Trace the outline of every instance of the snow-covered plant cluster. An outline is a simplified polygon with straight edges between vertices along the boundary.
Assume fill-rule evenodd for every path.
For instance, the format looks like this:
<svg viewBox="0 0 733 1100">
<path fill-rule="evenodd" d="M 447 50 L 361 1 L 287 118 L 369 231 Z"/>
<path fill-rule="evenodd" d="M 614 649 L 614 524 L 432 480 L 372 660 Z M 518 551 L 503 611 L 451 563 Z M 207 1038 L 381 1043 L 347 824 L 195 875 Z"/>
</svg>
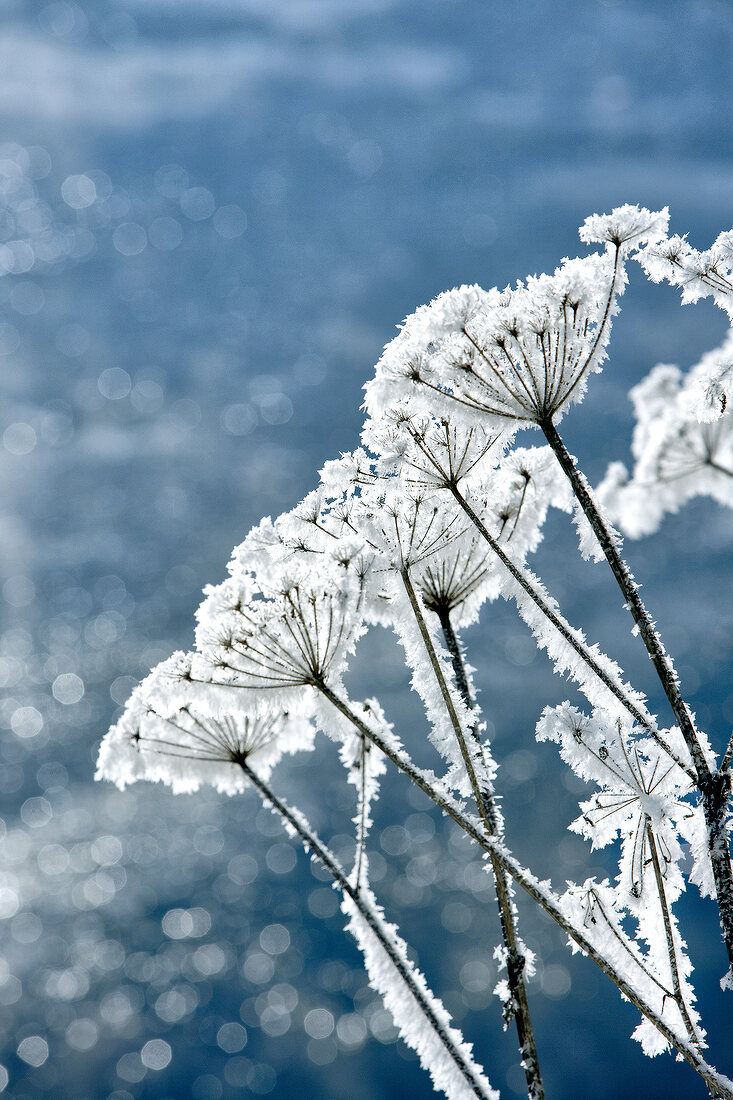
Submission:
<svg viewBox="0 0 733 1100">
<path fill-rule="evenodd" d="M 681 285 L 685 302 L 708 294 L 731 315 L 733 288 L 731 234 L 723 234 L 707 253 L 698 253 L 681 237 L 667 237 L 668 213 L 627 206 L 587 219 L 579 233 L 590 252 L 505 290 L 465 286 L 446 292 L 408 318 L 379 361 L 366 392 L 362 446 L 325 465 L 318 486 L 292 511 L 257 525 L 234 551 L 226 581 L 205 591 L 192 652 L 174 654 L 141 683 L 101 747 L 98 776 L 123 786 L 139 779 L 162 781 L 177 791 L 194 791 L 206 783 L 230 794 L 251 787 L 334 878 L 349 931 L 362 951 L 369 980 L 438 1089 L 451 1099 L 499 1095 L 422 973 L 370 885 L 368 837 L 382 774 L 393 766 L 433 801 L 475 845 L 493 882 L 503 939 L 485 947 L 503 966 L 497 989 L 506 1026 L 515 1030 L 529 1098 L 545 1096 L 527 986 L 534 959 L 521 938 L 514 895 L 522 891 L 559 925 L 572 947 L 588 956 L 642 1016 L 633 1034 L 649 1056 L 671 1049 L 704 1079 L 711 1095 L 733 1098 L 733 1084 L 707 1061 L 705 1035 L 675 905 L 689 882 L 717 903 L 728 970 L 722 985 L 733 986 L 733 883 L 729 848 L 732 743 L 714 750 L 681 694 L 677 674 L 622 555 L 622 531 L 633 537 L 655 530 L 663 516 L 699 493 L 733 504 L 732 337 L 685 376 L 675 367 L 660 364 L 631 391 L 637 420 L 632 474 L 617 462 L 594 493 L 566 447 L 557 427 L 603 366 L 630 259 L 638 261 L 651 279 Z M 502 785 L 460 638 L 461 629 L 477 621 L 485 602 L 511 601 L 558 674 L 571 679 L 588 704 L 547 707 L 537 722 L 537 739 L 556 743 L 565 763 L 587 786 L 572 828 L 596 847 L 617 846 L 617 878 L 551 885 L 541 881 L 517 858 L 501 812 Z M 667 717 L 658 719 L 615 661 L 568 619 L 529 563 L 550 507 L 572 516 L 582 556 L 609 565 L 669 704 Z M 299 811 L 279 796 L 273 773 L 282 754 L 314 750 L 314 732 L 321 730 L 333 743 L 356 797 L 354 866 L 344 867 Z M 378 699 L 351 699 L 345 675 L 360 637 L 376 624 L 394 631 L 424 710 L 435 759 L 432 770 L 417 767 Z"/>
</svg>

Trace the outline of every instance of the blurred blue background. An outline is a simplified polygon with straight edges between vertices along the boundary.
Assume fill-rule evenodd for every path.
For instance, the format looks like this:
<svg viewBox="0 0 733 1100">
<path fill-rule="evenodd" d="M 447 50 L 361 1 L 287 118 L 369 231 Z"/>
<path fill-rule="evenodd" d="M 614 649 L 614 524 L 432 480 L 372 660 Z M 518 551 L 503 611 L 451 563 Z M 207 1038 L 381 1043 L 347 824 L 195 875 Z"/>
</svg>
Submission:
<svg viewBox="0 0 733 1100">
<path fill-rule="evenodd" d="M 222 579 L 231 549 L 260 517 L 290 508 L 316 483 L 319 467 L 359 438 L 361 387 L 401 318 L 442 289 L 463 282 L 503 285 L 578 252 L 577 227 L 587 215 L 626 202 L 672 207 L 672 228 L 703 248 L 732 221 L 733 8 L 715 0 L 531 0 L 520 5 L 404 0 L 118 0 L 112 4 L 5 0 L 0 18 L 0 544 L 2 555 L 0 842 L 0 1086 L 17 1100 L 223 1099 L 242 1095 L 379 1100 L 430 1094 L 429 1082 L 369 990 L 328 885 L 253 797 L 178 796 L 146 787 L 122 793 L 92 781 L 98 742 L 138 679 L 175 648 L 188 648 L 202 585 Z M 378 808 L 372 859 L 378 891 L 504 1096 L 522 1095 L 513 1031 L 501 1033 L 492 948 L 498 934 L 488 883 L 472 853 L 397 779 L 389 779 Z M 556 882 L 612 872 L 613 860 L 564 831 L 577 812 L 577 784 L 532 734 L 542 706 L 568 697 L 509 607 L 493 607 L 466 637 L 494 737 L 510 840 L 521 859 Z M 667 1056 L 650 1063 L 627 1038 L 637 1017 L 536 911 L 520 902 L 523 933 L 542 958 L 530 995 L 549 1097 L 702 1097 L 701 1083 Z M 626 548 L 699 716 L 719 750 L 732 723 L 729 517 L 696 502 L 652 539 Z M 649 287 L 634 269 L 605 370 L 565 427 L 569 444 L 594 480 L 612 457 L 627 459 L 632 424 L 627 390 L 658 360 L 688 366 L 723 337 L 726 318 L 707 303 L 681 310 L 676 290 Z M 571 618 L 603 643 L 664 713 L 638 642 L 630 637 L 612 582 L 577 557 L 566 517 L 552 517 L 536 565 Z M 327 839 L 348 859 L 353 806 L 325 741 L 317 754 L 278 772 L 279 789 L 298 800 Z M 717 986 L 726 965 L 711 905 L 691 896 L 681 902 L 715 1063 L 730 1072 L 729 1009 Z M 355 694 L 378 694 L 418 756 L 433 765 L 392 641 L 377 632 L 364 641 L 350 683 Z"/>
</svg>

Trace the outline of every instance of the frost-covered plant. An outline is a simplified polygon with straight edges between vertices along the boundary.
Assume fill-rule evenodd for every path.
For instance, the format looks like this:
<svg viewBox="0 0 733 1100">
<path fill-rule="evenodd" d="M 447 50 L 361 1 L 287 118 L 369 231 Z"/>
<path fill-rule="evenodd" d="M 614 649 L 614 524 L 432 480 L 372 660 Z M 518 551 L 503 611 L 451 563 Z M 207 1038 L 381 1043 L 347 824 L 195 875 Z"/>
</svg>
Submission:
<svg viewBox="0 0 733 1100">
<path fill-rule="evenodd" d="M 613 463 L 598 491 L 608 513 L 627 535 L 635 537 L 656 532 L 665 514 L 677 512 L 689 500 L 702 494 L 730 507 L 733 503 L 733 417 L 727 401 L 727 389 L 733 376 L 733 334 L 728 333 L 721 347 L 706 354 L 684 377 L 677 366 L 659 364 L 630 392 L 636 419 L 632 448 L 635 464 L 631 477 L 623 463 Z"/>
<path fill-rule="evenodd" d="M 519 932 L 515 891 L 526 893 L 642 1014 L 634 1035 L 649 1056 L 671 1047 L 704 1079 L 711 1095 L 733 1098 L 733 1084 L 705 1061 L 705 1034 L 691 981 L 692 967 L 674 908 L 688 881 L 717 902 L 729 969 L 722 985 L 733 986 L 733 890 L 729 845 L 732 740 L 718 760 L 684 698 L 672 663 L 621 553 L 622 541 L 612 522 L 633 536 L 649 532 L 696 493 L 733 504 L 733 441 L 728 400 L 733 368 L 731 336 L 683 379 L 676 367 L 659 366 L 631 391 L 637 417 L 632 476 L 617 463 L 594 494 L 556 427 L 603 365 L 630 258 L 637 258 L 651 277 L 681 284 L 686 302 L 708 293 L 731 311 L 731 234 L 723 234 L 707 254 L 698 254 L 681 238 L 667 238 L 668 214 L 627 206 L 584 222 L 580 239 L 598 249 L 503 291 L 466 287 L 446 292 L 408 318 L 380 360 L 366 394 L 362 447 L 325 465 L 318 486 L 292 511 L 256 526 L 234 552 L 226 581 L 205 591 L 192 653 L 173 655 L 138 687 L 101 747 L 98 775 L 122 785 L 149 778 L 189 792 L 206 783 L 232 794 L 252 786 L 332 877 L 373 987 L 380 993 L 403 1039 L 416 1050 L 436 1089 L 453 1098 L 498 1096 L 371 891 L 367 843 L 381 775 L 391 763 L 440 808 L 482 853 L 498 902 L 502 943 L 484 945 L 505 971 L 496 987 L 505 1027 L 514 1024 L 530 1099 L 542 1100 L 544 1089 L 527 988 L 534 961 Z M 501 784 L 460 637 L 461 629 L 479 619 L 484 603 L 510 599 L 557 671 L 571 679 L 588 702 L 588 713 L 569 701 L 542 712 L 537 739 L 557 743 L 563 760 L 590 789 L 571 828 L 596 847 L 618 846 L 618 878 L 567 884 L 560 895 L 514 857 L 500 805 Z M 570 622 L 529 565 L 550 507 L 574 516 L 581 554 L 611 568 L 671 708 L 667 725 L 657 719 L 617 664 Z M 331 739 L 356 795 L 354 864 L 345 869 L 304 818 L 275 792 L 270 776 L 282 754 L 312 749 L 317 728 Z M 417 767 L 376 698 L 354 702 L 344 680 L 359 638 L 376 623 L 394 630 L 424 709 L 437 770 Z M 542 431 L 544 446 L 516 446 L 514 437 L 525 427 Z"/>
<path fill-rule="evenodd" d="M 663 280 L 681 288 L 683 304 L 693 303 L 704 297 L 712 296 L 715 303 L 733 319 L 733 230 L 721 232 L 708 251 L 698 251 L 691 246 L 684 235 L 668 237 L 662 233 L 656 240 L 650 240 L 637 256 L 650 280 L 657 283 Z"/>
</svg>

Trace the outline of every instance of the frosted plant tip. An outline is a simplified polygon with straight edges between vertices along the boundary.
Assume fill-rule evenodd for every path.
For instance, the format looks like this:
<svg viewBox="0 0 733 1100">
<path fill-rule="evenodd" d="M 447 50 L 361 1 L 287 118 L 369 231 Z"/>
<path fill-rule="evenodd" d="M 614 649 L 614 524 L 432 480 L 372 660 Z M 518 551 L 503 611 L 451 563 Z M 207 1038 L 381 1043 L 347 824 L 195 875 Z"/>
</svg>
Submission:
<svg viewBox="0 0 733 1100">
<path fill-rule="evenodd" d="M 639 247 L 643 244 L 655 244 L 666 236 L 669 220 L 669 211 L 668 206 L 656 212 L 634 205 L 627 204 L 613 210 L 610 214 L 594 215 L 587 217 L 579 231 L 580 239 L 585 243 L 604 243 L 627 248 L 631 245 Z"/>
</svg>

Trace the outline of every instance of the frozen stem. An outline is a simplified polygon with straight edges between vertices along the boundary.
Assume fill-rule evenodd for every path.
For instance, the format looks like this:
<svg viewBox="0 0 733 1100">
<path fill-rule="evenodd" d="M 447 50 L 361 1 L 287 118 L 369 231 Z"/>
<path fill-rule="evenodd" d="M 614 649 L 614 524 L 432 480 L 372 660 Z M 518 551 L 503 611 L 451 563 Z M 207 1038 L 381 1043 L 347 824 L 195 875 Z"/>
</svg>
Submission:
<svg viewBox="0 0 733 1100">
<path fill-rule="evenodd" d="M 665 931 L 665 937 L 674 993 L 673 998 L 680 1012 L 691 1043 L 700 1051 L 701 1047 L 700 1040 L 693 1023 L 682 992 L 676 948 L 674 940 L 672 925 L 657 848 L 656 839 L 654 835 L 651 819 L 647 816 L 645 826 L 646 835 L 650 853 Z"/>
<path fill-rule="evenodd" d="M 499 862 L 490 854 L 504 942 L 507 954 L 507 976 L 512 999 L 512 1008 L 518 1035 L 520 1051 L 530 1100 L 544 1100 L 544 1091 L 524 979 L 523 975 L 526 963 L 518 938 L 507 878 Z M 479 781 L 476 766 L 486 773 L 476 729 L 471 729 L 473 746 L 469 747 L 420 605 L 406 565 L 401 571 L 402 580 L 457 739 L 480 815 L 490 836 L 497 836 L 497 817 L 491 796 L 488 779 L 484 774 L 484 783 Z M 465 687 L 464 701 L 468 698 L 470 704 L 466 675 L 461 662 L 462 682 Z"/>
<path fill-rule="evenodd" d="M 675 717 L 693 762 L 696 784 L 700 793 L 708 834 L 708 847 L 716 887 L 721 927 L 730 965 L 733 969 L 733 875 L 724 823 L 730 794 L 730 777 L 726 774 L 711 771 L 699 741 L 689 709 L 680 692 L 678 680 L 671 661 L 667 655 L 653 621 L 640 596 L 638 587 L 620 554 L 616 542 L 594 500 L 584 476 L 567 450 L 551 419 L 547 418 L 538 423 L 570 483 L 576 497 L 602 549 L 644 643 Z"/>
<path fill-rule="evenodd" d="M 674 751 L 664 740 L 648 715 L 639 708 L 623 689 L 601 666 L 585 644 L 579 640 L 567 621 L 553 610 L 533 583 L 533 577 L 528 571 L 519 567 L 508 557 L 499 543 L 490 533 L 481 519 L 455 483 L 449 486 L 455 499 L 510 574 L 546 618 L 610 693 L 618 700 L 630 715 L 673 761 L 695 781 L 695 773 L 683 763 Z"/>
<path fill-rule="evenodd" d="M 491 1100 L 496 1094 L 491 1089 L 477 1066 L 465 1055 L 448 1030 L 438 1018 L 430 1001 L 418 984 L 412 971 L 397 952 L 378 915 L 364 897 L 358 885 L 352 885 L 331 850 L 322 842 L 300 814 L 294 812 L 242 759 L 239 765 L 249 781 L 255 786 L 263 799 L 300 838 L 306 849 L 311 851 L 329 872 L 341 891 L 348 896 L 371 931 L 376 938 L 450 1058 L 465 1080 L 472 1094 L 482 1100 Z"/>
<path fill-rule="evenodd" d="M 494 857 L 509 876 L 561 929 L 599 968 L 616 986 L 622 995 L 630 1001 L 644 1017 L 648 1019 L 677 1052 L 703 1079 L 714 1094 L 727 1100 L 733 1100 L 733 1083 L 706 1062 L 695 1047 L 678 1037 L 652 1006 L 596 947 L 584 932 L 566 917 L 559 898 L 551 889 L 518 863 L 498 838 L 489 835 L 465 814 L 461 806 L 447 791 L 439 789 L 439 783 L 433 775 L 416 767 L 403 752 L 390 748 L 379 735 L 370 729 L 327 684 L 313 684 L 355 728 L 360 731 L 402 771 L 487 854 Z M 644 964 L 637 960 L 640 971 L 648 977 Z"/>
</svg>

